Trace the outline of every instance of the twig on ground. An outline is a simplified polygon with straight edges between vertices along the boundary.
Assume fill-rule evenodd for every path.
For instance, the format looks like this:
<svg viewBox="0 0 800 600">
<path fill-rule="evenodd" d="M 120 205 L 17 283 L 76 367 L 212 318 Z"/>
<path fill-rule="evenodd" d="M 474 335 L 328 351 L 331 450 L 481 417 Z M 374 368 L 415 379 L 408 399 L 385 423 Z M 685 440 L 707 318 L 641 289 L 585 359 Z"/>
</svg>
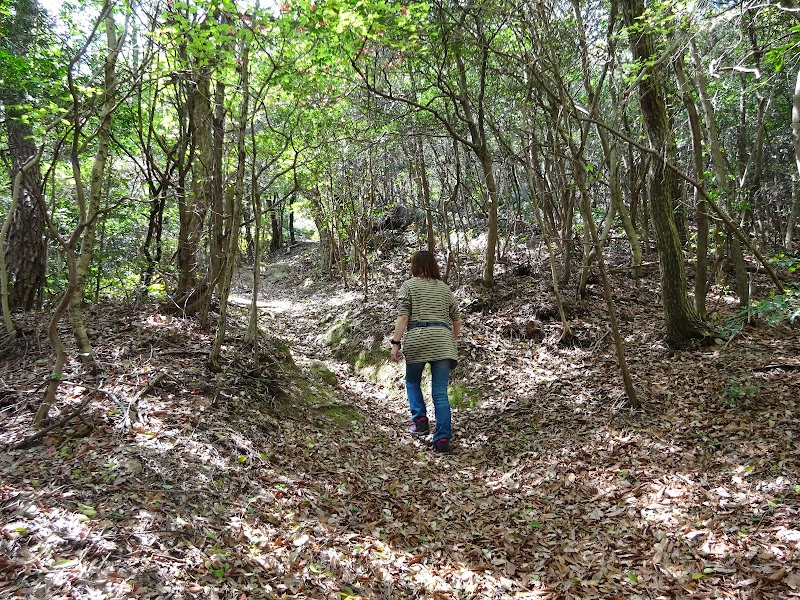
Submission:
<svg viewBox="0 0 800 600">
<path fill-rule="evenodd" d="M 92 400 L 92 396 L 88 395 L 86 399 L 75 409 L 54 423 L 32 435 L 27 437 L 19 442 L 10 446 L 9 449 L 25 449 L 33 446 L 39 440 L 52 430 L 62 426 L 80 414 L 83 410 Z"/>
<path fill-rule="evenodd" d="M 130 429 L 135 421 L 138 420 L 138 405 L 139 401 L 162 381 L 166 377 L 166 372 L 163 371 L 149 381 L 149 383 L 129 402 L 123 417 L 122 427 L 126 429 Z"/>
<path fill-rule="evenodd" d="M 800 363 L 796 362 L 789 362 L 787 363 L 773 363 L 761 366 L 754 367 L 750 370 L 755 372 L 766 371 L 774 369 L 800 369 Z"/>
</svg>

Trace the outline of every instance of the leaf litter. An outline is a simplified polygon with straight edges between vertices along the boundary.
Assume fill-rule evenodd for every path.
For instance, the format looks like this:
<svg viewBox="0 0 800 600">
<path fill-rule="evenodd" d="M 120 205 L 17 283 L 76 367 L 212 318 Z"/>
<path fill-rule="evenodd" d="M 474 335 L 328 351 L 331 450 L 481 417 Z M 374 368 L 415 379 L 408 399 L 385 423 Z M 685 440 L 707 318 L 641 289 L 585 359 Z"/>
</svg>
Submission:
<svg viewBox="0 0 800 600">
<path fill-rule="evenodd" d="M 0 366 L 3 453 L 0 457 L 0 593 L 8 598 L 694 598 L 800 598 L 800 458 L 798 454 L 797 369 L 761 367 L 794 361 L 800 345 L 794 330 L 751 325 L 721 345 L 674 354 L 663 345 L 655 282 L 613 281 L 630 365 L 645 408 L 637 413 L 626 409 L 599 293 L 566 306 L 577 344 L 563 348 L 554 343 L 561 329 L 542 275 L 500 277 L 491 293 L 470 283 L 457 291 L 465 313 L 465 334 L 453 383 L 471 390 L 476 401 L 454 406 L 455 454 L 441 457 L 408 435 L 402 367 L 394 367 L 390 377 L 369 381 L 319 336 L 336 317 L 348 313 L 352 347 L 386 346 L 391 332 L 393 293 L 403 276 L 399 267 L 364 295 L 324 278 L 310 279 L 312 255 L 303 247 L 270 266 L 280 270 L 263 291 L 263 357 L 280 355 L 276 334 L 288 343 L 294 364 L 272 360 L 268 378 L 241 339 L 246 320 L 243 308 L 224 349 L 228 367 L 221 378 L 209 373 L 203 360 L 212 339 L 193 322 L 162 313 L 157 306 L 97 308 L 93 336 L 103 372 L 91 381 L 76 362 L 68 364 L 57 407 L 64 415 L 93 393 L 93 399 L 82 414 L 28 449 L 9 449 L 26 436 L 48 372 L 43 322 L 28 316 L 29 347 Z M 337 378 L 333 385 L 315 379 L 310 366 L 322 362 Z M 351 418 L 332 419 L 317 407 L 334 405 L 351 408 Z M 247 295 L 247 276 L 241 276 L 239 295 Z"/>
</svg>

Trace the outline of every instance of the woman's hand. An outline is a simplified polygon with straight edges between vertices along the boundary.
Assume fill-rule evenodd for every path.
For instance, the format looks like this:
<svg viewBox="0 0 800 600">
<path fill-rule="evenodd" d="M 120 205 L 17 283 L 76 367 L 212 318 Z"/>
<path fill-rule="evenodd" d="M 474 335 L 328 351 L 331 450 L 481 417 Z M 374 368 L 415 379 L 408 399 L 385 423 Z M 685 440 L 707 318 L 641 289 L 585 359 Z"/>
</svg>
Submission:
<svg viewBox="0 0 800 600">
<path fill-rule="evenodd" d="M 391 351 L 391 360 L 396 363 L 399 362 L 400 358 L 399 359 L 400 346 L 398 345 L 394 345 L 393 343 Z"/>
</svg>

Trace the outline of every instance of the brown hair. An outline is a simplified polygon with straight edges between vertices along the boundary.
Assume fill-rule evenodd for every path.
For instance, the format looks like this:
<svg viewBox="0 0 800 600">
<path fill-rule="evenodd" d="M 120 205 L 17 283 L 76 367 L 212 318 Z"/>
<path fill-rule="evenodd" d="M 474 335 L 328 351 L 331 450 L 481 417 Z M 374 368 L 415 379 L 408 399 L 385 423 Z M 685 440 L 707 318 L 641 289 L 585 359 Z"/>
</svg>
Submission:
<svg viewBox="0 0 800 600">
<path fill-rule="evenodd" d="M 411 257 L 411 271 L 413 276 L 418 277 L 424 277 L 438 280 L 441 278 L 439 268 L 436 260 L 432 253 L 428 251 L 418 251 Z"/>
</svg>

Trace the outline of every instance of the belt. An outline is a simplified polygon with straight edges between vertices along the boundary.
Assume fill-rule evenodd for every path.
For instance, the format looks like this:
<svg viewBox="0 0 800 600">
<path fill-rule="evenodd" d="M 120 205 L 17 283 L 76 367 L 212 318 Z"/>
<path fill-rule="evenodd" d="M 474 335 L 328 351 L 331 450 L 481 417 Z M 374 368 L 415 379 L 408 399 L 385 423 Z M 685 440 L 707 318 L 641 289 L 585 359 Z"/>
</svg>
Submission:
<svg viewBox="0 0 800 600">
<path fill-rule="evenodd" d="M 451 330 L 450 324 L 444 322 L 438 321 L 413 321 L 407 325 L 408 330 L 425 327 L 443 327 Z"/>
</svg>

